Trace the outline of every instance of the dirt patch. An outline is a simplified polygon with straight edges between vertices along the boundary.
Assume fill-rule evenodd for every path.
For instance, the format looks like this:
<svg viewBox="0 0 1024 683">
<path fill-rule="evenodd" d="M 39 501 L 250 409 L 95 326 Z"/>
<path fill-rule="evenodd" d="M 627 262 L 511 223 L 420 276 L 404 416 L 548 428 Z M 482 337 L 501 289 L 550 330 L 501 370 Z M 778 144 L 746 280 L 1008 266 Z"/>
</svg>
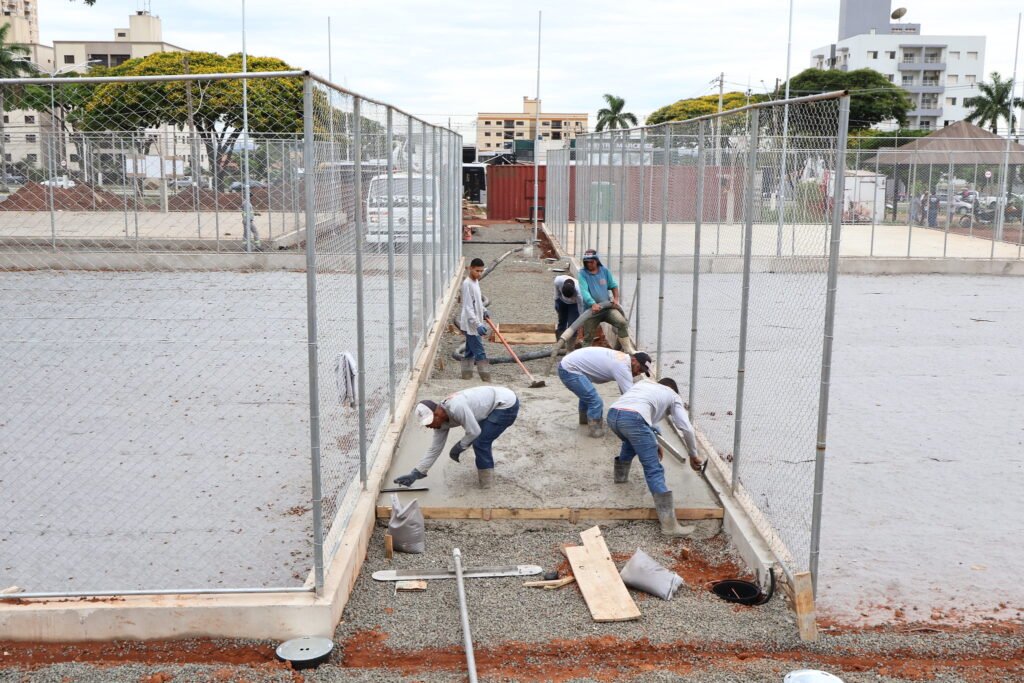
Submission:
<svg viewBox="0 0 1024 683">
<path fill-rule="evenodd" d="M 681 577 L 687 585 L 694 589 L 704 590 L 709 582 L 732 578 L 749 578 L 749 573 L 738 566 L 728 554 L 728 544 L 723 535 L 719 534 L 698 544 L 686 543 L 675 553 L 666 550 L 666 555 L 674 560 L 670 568 Z"/>
<path fill-rule="evenodd" d="M 62 643 L 45 643 L 0 641 L 0 668 L 34 669 L 59 663 L 74 662 L 106 666 L 134 663 L 150 665 L 165 664 L 204 664 L 260 667 L 274 669 L 290 669 L 289 665 L 276 659 L 273 645 L 221 640 L 177 640 L 173 641 L 129 641 Z"/>
<path fill-rule="evenodd" d="M 286 510 L 285 514 L 289 516 L 300 516 L 305 514 L 309 512 L 312 508 L 306 506 L 300 505 L 296 505 Z"/>
<path fill-rule="evenodd" d="M 56 210 L 73 211 L 124 211 L 126 199 L 104 190 L 98 190 L 86 185 L 76 184 L 73 188 L 52 188 L 53 198 L 53 205 Z M 36 182 L 30 182 L 21 187 L 0 204 L 0 211 L 42 211 L 48 209 L 51 189 Z M 132 206 L 130 198 L 128 206 Z"/>
<path fill-rule="evenodd" d="M 741 670 L 752 661 L 763 660 L 849 672 L 868 672 L 915 681 L 933 680 L 937 675 L 953 673 L 973 683 L 997 680 L 1014 680 L 1018 674 L 1024 674 L 1024 647 L 996 645 L 973 655 L 930 655 L 902 649 L 883 653 L 845 648 L 829 655 L 796 648 L 768 651 L 762 646 L 685 640 L 656 644 L 646 639 L 628 640 L 605 636 L 572 640 L 555 640 L 545 643 L 527 643 L 511 642 L 474 650 L 480 676 L 495 679 L 562 681 L 584 678 L 588 680 L 613 681 L 655 670 L 683 674 L 702 669 Z M 397 650 L 387 646 L 388 634 L 374 630 L 356 632 L 341 644 L 340 667 L 376 669 L 385 661 L 389 670 L 407 676 L 433 671 L 460 671 L 466 665 L 461 647 L 436 648 L 413 651 Z"/>
</svg>

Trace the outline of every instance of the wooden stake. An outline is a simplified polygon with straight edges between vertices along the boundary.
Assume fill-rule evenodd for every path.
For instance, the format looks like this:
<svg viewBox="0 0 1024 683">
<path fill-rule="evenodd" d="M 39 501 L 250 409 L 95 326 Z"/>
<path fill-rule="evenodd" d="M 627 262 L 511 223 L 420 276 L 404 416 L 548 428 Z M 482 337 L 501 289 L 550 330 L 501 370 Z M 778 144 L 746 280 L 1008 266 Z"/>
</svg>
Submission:
<svg viewBox="0 0 1024 683">
<path fill-rule="evenodd" d="M 815 606 L 811 576 L 810 572 L 802 572 L 794 575 L 794 590 L 795 598 L 794 602 L 800 639 L 806 642 L 816 641 L 818 636 L 816 624 Z"/>
<path fill-rule="evenodd" d="M 384 538 L 386 559 L 390 562 L 393 558 L 393 538 L 390 534 L 386 534 Z"/>
</svg>

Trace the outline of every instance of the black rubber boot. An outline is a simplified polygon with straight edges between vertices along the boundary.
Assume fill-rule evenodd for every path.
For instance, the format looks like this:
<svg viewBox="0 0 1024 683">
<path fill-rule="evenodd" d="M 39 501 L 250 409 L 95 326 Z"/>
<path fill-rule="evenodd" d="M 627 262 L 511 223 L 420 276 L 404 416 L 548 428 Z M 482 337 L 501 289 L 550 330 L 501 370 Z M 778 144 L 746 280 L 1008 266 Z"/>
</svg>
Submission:
<svg viewBox="0 0 1024 683">
<path fill-rule="evenodd" d="M 626 483 L 628 480 L 628 476 L 632 461 L 622 461 L 617 458 L 613 459 L 614 467 L 614 483 Z"/>
</svg>

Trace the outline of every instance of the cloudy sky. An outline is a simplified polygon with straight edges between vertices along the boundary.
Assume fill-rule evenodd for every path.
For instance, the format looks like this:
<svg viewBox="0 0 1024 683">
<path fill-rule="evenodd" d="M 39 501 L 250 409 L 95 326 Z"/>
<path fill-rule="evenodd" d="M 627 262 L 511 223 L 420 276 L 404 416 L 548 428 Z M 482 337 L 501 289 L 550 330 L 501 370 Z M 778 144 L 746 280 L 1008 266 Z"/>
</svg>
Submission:
<svg viewBox="0 0 1024 683">
<path fill-rule="evenodd" d="M 279 57 L 298 67 L 328 75 L 327 16 L 331 16 L 334 81 L 351 89 L 392 103 L 432 121 L 465 124 L 479 111 L 518 111 L 523 97 L 535 92 L 537 10 L 543 10 L 541 97 L 546 111 L 586 111 L 593 115 L 606 91 L 626 98 L 627 108 L 641 117 L 674 100 L 713 92 L 711 81 L 724 71 L 727 90 L 761 90 L 785 74 L 788 0 L 587 0 L 486 1 L 482 0 L 246 0 L 248 52 Z M 904 20 L 922 24 L 923 34 L 986 35 L 986 70 L 1012 74 L 1019 2 L 1008 0 L 894 0 L 893 5 L 909 8 Z M 151 0 L 152 12 L 162 17 L 165 41 L 191 49 L 226 53 L 241 50 L 241 0 Z M 94 7 L 66 0 L 39 0 L 42 42 L 58 39 L 109 39 L 115 26 L 127 26 L 127 15 L 148 5 L 142 0 L 98 0 Z M 839 0 L 795 0 L 792 56 L 793 74 L 808 66 L 811 50 L 836 40 Z"/>
</svg>

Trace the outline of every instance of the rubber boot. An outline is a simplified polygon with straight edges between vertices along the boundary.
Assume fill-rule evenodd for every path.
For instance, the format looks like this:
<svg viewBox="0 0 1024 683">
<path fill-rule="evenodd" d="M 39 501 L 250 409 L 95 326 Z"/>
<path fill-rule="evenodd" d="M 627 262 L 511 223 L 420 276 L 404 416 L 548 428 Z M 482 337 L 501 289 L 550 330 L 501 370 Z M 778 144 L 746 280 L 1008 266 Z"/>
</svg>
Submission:
<svg viewBox="0 0 1024 683">
<path fill-rule="evenodd" d="M 477 361 L 476 365 L 480 378 L 484 382 L 490 382 L 491 380 L 490 364 L 488 360 L 484 360 L 482 361 Z"/>
<path fill-rule="evenodd" d="M 578 415 L 579 421 L 579 425 L 584 425 L 584 426 L 588 424 L 588 419 L 587 412 L 584 408 L 584 410 L 579 410 Z"/>
<path fill-rule="evenodd" d="M 696 527 L 690 526 L 681 526 L 676 519 L 672 491 L 667 491 L 669 492 L 653 494 L 657 515 L 660 523 L 661 531 L 663 536 L 678 537 L 688 535 L 694 531 Z"/>
<path fill-rule="evenodd" d="M 601 438 L 604 436 L 603 419 L 596 419 L 588 420 L 589 428 L 589 436 L 593 438 Z"/>
<path fill-rule="evenodd" d="M 618 337 L 619 346 L 622 351 L 626 353 L 631 355 L 637 353 L 636 349 L 631 340 L 629 336 L 625 337 Z"/>
<path fill-rule="evenodd" d="M 618 484 L 623 483 L 627 483 L 629 471 L 631 466 L 632 460 L 628 461 L 622 461 L 617 458 L 613 459 L 614 469 L 614 483 Z"/>
<path fill-rule="evenodd" d="M 473 360 L 470 356 L 461 360 L 461 379 L 466 380 L 471 379 L 473 375 Z"/>
<path fill-rule="evenodd" d="M 481 489 L 488 489 L 492 488 L 494 479 L 494 471 L 492 467 L 487 469 L 478 469 L 478 481 Z"/>
</svg>

